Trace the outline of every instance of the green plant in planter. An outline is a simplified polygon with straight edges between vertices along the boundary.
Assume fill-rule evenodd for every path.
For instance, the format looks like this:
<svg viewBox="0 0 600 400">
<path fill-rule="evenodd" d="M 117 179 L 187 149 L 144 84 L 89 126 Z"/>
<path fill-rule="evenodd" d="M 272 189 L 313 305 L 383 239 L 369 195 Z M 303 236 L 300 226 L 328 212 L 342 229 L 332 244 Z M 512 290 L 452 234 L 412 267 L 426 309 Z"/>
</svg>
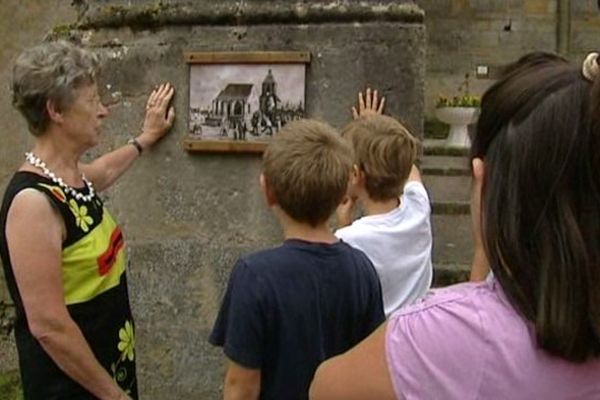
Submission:
<svg viewBox="0 0 600 400">
<path fill-rule="evenodd" d="M 469 89 L 469 74 L 467 73 L 464 80 L 458 88 L 459 95 L 454 96 L 450 97 L 444 96 L 439 96 L 436 102 L 436 108 L 449 107 L 467 107 L 476 108 L 480 106 L 481 102 L 480 98 L 476 96 L 470 94 Z"/>
<path fill-rule="evenodd" d="M 473 107 L 475 108 L 480 106 L 480 100 L 478 97 L 471 95 L 464 95 L 460 96 L 455 96 L 450 98 L 442 96 L 439 96 L 436 102 L 436 108 L 449 107 Z"/>
</svg>

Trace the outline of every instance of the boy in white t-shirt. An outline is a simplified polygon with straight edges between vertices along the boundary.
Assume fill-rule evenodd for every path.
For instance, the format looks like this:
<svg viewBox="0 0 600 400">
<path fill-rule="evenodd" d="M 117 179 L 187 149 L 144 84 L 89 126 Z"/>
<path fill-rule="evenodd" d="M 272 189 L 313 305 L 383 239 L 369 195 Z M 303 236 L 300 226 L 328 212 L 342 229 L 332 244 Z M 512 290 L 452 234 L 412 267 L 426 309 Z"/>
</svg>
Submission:
<svg viewBox="0 0 600 400">
<path fill-rule="evenodd" d="M 355 163 L 347 197 L 337 210 L 338 227 L 335 235 L 352 246 L 361 250 L 368 256 L 374 265 L 381 281 L 386 318 L 402 306 L 413 302 L 424 295 L 430 287 L 433 275 L 431 258 L 432 238 L 430 219 L 431 210 L 428 195 L 422 183 L 419 171 L 414 165 L 417 156 L 418 142 L 403 125 L 391 117 L 375 114 L 374 110 L 378 110 L 376 92 L 372 96 L 368 89 L 366 107 L 360 95 L 360 108 L 367 112 L 354 113 L 355 119 L 342 130 L 342 136 L 351 142 L 355 152 Z M 352 222 L 352 215 L 355 204 L 361 208 L 365 216 Z"/>
</svg>

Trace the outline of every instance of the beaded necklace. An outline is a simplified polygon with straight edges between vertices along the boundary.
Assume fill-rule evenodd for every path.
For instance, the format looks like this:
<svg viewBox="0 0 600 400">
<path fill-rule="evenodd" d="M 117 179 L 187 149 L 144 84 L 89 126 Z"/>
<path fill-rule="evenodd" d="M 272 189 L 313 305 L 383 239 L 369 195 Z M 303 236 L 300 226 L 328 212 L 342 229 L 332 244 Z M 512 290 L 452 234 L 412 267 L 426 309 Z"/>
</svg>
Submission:
<svg viewBox="0 0 600 400">
<path fill-rule="evenodd" d="M 56 184 L 60 186 L 65 192 L 70 194 L 78 200 L 82 200 L 85 202 L 90 202 L 94 198 L 95 194 L 91 181 L 90 183 L 83 174 L 81 176 L 84 183 L 88 190 L 89 194 L 85 195 L 74 189 L 65 183 L 62 178 L 56 176 L 56 174 L 46 167 L 46 165 L 41 159 L 30 152 L 25 153 L 26 161 L 33 166 L 39 169 L 49 178 Z"/>
</svg>

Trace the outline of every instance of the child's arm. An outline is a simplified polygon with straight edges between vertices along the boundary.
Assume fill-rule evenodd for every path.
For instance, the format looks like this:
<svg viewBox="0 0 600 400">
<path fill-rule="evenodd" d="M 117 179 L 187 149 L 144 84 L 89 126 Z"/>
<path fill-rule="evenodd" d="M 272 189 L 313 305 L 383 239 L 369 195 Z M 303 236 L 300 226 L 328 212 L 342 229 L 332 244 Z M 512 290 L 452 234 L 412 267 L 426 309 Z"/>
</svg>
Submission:
<svg viewBox="0 0 600 400">
<path fill-rule="evenodd" d="M 422 178 L 419 169 L 413 164 L 411 168 L 407 182 L 415 181 L 417 182 L 421 182 L 422 184 Z"/>
<path fill-rule="evenodd" d="M 357 110 L 353 105 L 352 110 L 353 119 L 357 119 L 363 117 L 368 117 L 374 115 L 382 115 L 385 102 L 385 98 L 378 99 L 378 90 L 371 91 L 371 89 L 367 87 L 364 98 L 362 92 L 359 92 L 358 97 L 358 102 L 359 106 Z"/>
<path fill-rule="evenodd" d="M 225 377 L 223 399 L 226 400 L 251 400 L 258 399 L 260 394 L 261 376 L 261 369 L 249 369 L 228 359 L 228 366 Z"/>
<path fill-rule="evenodd" d="M 263 312 L 261 308 L 263 293 L 257 274 L 252 272 L 245 260 L 241 258 L 237 262 L 232 271 L 222 303 L 209 340 L 211 344 L 222 347 L 227 359 L 227 366 L 224 381 L 224 399 L 257 399 L 261 389 L 261 372 L 264 338 Z"/>
<path fill-rule="evenodd" d="M 336 210 L 337 226 L 338 229 L 352 224 L 353 216 L 356 200 L 349 196 L 345 196 L 343 200 L 338 206 Z"/>
</svg>

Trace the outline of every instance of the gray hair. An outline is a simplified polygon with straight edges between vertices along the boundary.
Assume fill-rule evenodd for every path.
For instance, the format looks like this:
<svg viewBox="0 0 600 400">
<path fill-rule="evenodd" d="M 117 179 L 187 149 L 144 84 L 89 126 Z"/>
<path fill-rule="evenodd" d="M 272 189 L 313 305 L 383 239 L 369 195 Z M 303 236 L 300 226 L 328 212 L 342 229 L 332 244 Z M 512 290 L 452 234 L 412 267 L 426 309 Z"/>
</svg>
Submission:
<svg viewBox="0 0 600 400">
<path fill-rule="evenodd" d="M 98 64 L 98 57 L 93 53 L 65 41 L 56 41 L 42 44 L 24 51 L 17 59 L 14 65 L 11 85 L 13 106 L 21 112 L 28 124 L 30 132 L 36 136 L 41 135 L 47 128 L 49 121 L 49 116 L 46 109 L 46 102 L 51 99 L 59 109 L 68 108 L 74 100 L 74 90 L 83 85 L 94 83 Z"/>
</svg>

